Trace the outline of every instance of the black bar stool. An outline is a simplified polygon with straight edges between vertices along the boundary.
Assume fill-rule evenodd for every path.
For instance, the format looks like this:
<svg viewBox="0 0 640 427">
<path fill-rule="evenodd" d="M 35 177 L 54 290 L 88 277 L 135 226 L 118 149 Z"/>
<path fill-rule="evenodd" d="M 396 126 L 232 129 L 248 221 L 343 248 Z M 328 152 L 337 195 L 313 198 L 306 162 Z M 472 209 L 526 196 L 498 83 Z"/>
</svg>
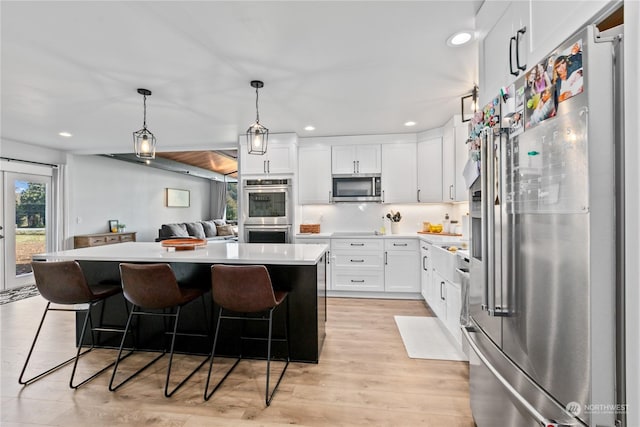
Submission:
<svg viewBox="0 0 640 427">
<path fill-rule="evenodd" d="M 93 332 L 116 332 L 123 333 L 122 329 L 99 327 L 94 328 L 91 316 L 91 309 L 98 304 L 102 303 L 107 298 L 121 292 L 121 286 L 100 284 L 89 286 L 78 262 L 74 261 L 56 261 L 52 262 L 34 261 L 32 267 L 37 287 L 41 295 L 48 301 L 19 379 L 19 383 L 24 385 L 30 384 L 64 366 L 74 360 L 69 386 L 74 389 L 86 383 L 114 365 L 114 362 L 108 365 L 88 378 L 77 384 L 73 383 L 79 358 L 92 350 L 95 344 Z M 85 314 L 82 329 L 77 345 L 77 351 L 75 356 L 29 379 L 23 379 L 26 370 L 48 311 L 68 311 Z M 91 347 L 82 352 L 84 338 L 88 323 L 90 325 L 91 335 Z M 63 308 L 52 308 L 51 303 L 65 305 L 72 305 L 89 304 L 84 308 L 77 307 Z"/>
<path fill-rule="evenodd" d="M 208 400 L 235 368 L 243 357 L 241 355 L 209 394 L 209 386 L 221 319 L 227 319 L 257 321 L 268 321 L 268 338 L 240 337 L 242 339 L 262 340 L 267 341 L 267 360 L 265 402 L 268 407 L 287 369 L 290 359 L 290 353 L 287 328 L 289 320 L 288 299 L 287 302 L 285 324 L 285 334 L 283 339 L 272 339 L 272 328 L 273 312 L 286 298 L 288 293 L 284 291 L 274 291 L 268 270 L 262 265 L 248 265 L 244 266 L 230 265 L 213 265 L 212 270 L 212 296 L 214 301 L 220 308 L 217 321 L 208 375 L 205 386 L 204 399 Z M 272 392 L 269 394 L 271 353 L 272 341 L 284 341 L 287 346 L 287 355 L 284 367 Z M 224 315 L 222 311 L 229 311 L 236 314 Z M 255 316 L 260 313 L 260 317 Z"/>
<path fill-rule="evenodd" d="M 123 291 L 126 299 L 133 305 L 125 329 L 128 333 L 131 326 L 133 316 L 155 316 L 174 319 L 173 332 L 167 332 L 171 335 L 170 356 L 167 371 L 164 392 L 165 397 L 170 397 L 190 378 L 199 370 L 209 358 L 204 359 L 198 366 L 171 391 L 169 391 L 169 384 L 174 352 L 175 339 L 177 335 L 201 336 L 209 338 L 208 334 L 189 334 L 177 332 L 181 307 L 202 296 L 203 308 L 206 319 L 207 317 L 204 296 L 208 289 L 190 288 L 180 288 L 170 264 L 136 264 L 120 263 L 120 269 Z M 125 341 L 126 333 L 122 340 L 109 385 L 110 392 L 116 390 L 160 359 L 166 354 L 166 350 L 162 350 L 161 354 L 114 387 L 114 381 L 120 361 L 131 354 L 133 350 L 125 356 L 121 357 Z M 175 308 L 175 312 L 155 312 L 150 310 L 164 310 Z"/>
</svg>

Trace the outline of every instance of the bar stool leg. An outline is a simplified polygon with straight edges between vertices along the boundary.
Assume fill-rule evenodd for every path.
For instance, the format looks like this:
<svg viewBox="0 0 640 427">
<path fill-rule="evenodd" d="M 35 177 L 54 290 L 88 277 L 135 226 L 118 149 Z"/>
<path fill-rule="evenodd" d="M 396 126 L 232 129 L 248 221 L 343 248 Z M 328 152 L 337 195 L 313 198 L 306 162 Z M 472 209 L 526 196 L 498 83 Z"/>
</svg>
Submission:
<svg viewBox="0 0 640 427">
<path fill-rule="evenodd" d="M 222 379 L 218 382 L 210 393 L 208 393 L 212 370 L 215 352 L 223 310 L 222 307 L 220 307 L 216 324 L 216 328 L 214 336 L 214 340 L 210 357 L 210 361 L 208 374 L 207 379 L 205 385 L 204 396 L 204 400 L 208 401 L 211 397 L 218 389 L 235 368 L 243 357 L 238 358 L 233 365 L 225 374 Z"/>
</svg>

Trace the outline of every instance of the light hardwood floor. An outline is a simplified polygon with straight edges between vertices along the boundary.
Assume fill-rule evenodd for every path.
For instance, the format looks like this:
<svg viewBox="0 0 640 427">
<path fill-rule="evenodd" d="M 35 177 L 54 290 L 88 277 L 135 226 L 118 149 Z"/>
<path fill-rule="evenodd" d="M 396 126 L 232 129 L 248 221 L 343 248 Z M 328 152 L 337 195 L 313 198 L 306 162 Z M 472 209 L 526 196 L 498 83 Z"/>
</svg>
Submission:
<svg viewBox="0 0 640 427">
<path fill-rule="evenodd" d="M 206 369 L 202 369 L 171 398 L 164 398 L 162 391 L 168 356 L 113 394 L 107 390 L 110 370 L 74 392 L 67 387 L 71 366 L 66 367 L 28 386 L 19 386 L 17 379 L 46 301 L 39 296 L 0 306 L 1 358 L 0 389 L 1 403 L 0 424 L 4 427 L 23 426 L 274 426 L 291 424 L 313 426 L 420 426 L 473 427 L 469 404 L 467 363 L 408 359 L 394 320 L 393 315 L 428 316 L 433 315 L 422 301 L 414 301 L 332 298 L 328 300 L 327 335 L 319 364 L 291 363 L 270 407 L 264 405 L 264 361 L 243 361 L 209 402 L 202 400 Z M 34 357 L 35 367 L 42 367 L 73 353 L 73 313 L 53 313 L 48 316 L 48 327 L 43 332 L 42 346 Z M 115 351 L 99 349 L 82 359 L 80 374 L 90 372 L 114 359 Z M 174 373 L 185 372 L 200 361 L 198 357 L 179 355 Z M 131 364 L 140 362 L 143 356 L 127 359 Z"/>
</svg>

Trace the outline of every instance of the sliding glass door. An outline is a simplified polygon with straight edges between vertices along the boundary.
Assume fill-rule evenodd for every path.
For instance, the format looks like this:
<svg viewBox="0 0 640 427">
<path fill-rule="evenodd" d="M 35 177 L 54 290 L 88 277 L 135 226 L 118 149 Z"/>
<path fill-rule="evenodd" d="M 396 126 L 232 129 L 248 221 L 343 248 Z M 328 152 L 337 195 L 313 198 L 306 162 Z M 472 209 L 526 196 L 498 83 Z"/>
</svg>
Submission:
<svg viewBox="0 0 640 427">
<path fill-rule="evenodd" d="M 3 289 L 8 289 L 34 283 L 30 261 L 33 254 L 49 251 L 52 244 L 51 233 L 52 219 L 51 198 L 51 188 L 52 182 L 51 173 L 42 175 L 26 173 L 3 171 L 2 176 L 2 189 L 3 211 L 0 215 L 0 232 L 2 236 L 0 253 L 2 257 Z"/>
</svg>

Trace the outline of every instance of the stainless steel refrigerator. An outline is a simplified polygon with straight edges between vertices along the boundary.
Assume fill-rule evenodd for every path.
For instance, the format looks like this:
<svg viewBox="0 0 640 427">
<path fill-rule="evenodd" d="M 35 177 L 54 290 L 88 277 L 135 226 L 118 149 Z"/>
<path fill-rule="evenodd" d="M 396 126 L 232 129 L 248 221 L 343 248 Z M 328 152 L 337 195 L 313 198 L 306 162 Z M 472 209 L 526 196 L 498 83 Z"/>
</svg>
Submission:
<svg viewBox="0 0 640 427">
<path fill-rule="evenodd" d="M 618 120 L 622 93 L 616 74 L 622 60 L 621 37 L 605 37 L 590 25 L 567 40 L 487 105 L 474 123 L 481 175 L 471 187 L 471 264 L 470 305 L 471 325 L 462 331 L 469 345 L 471 407 L 477 426 L 544 426 L 567 425 L 612 426 L 623 425 L 625 408 L 620 388 L 624 378 L 619 353 L 621 320 L 615 302 L 622 285 L 615 275 L 619 257 L 616 238 L 621 223 L 616 221 L 623 192 L 615 177 L 622 143 Z"/>
</svg>

